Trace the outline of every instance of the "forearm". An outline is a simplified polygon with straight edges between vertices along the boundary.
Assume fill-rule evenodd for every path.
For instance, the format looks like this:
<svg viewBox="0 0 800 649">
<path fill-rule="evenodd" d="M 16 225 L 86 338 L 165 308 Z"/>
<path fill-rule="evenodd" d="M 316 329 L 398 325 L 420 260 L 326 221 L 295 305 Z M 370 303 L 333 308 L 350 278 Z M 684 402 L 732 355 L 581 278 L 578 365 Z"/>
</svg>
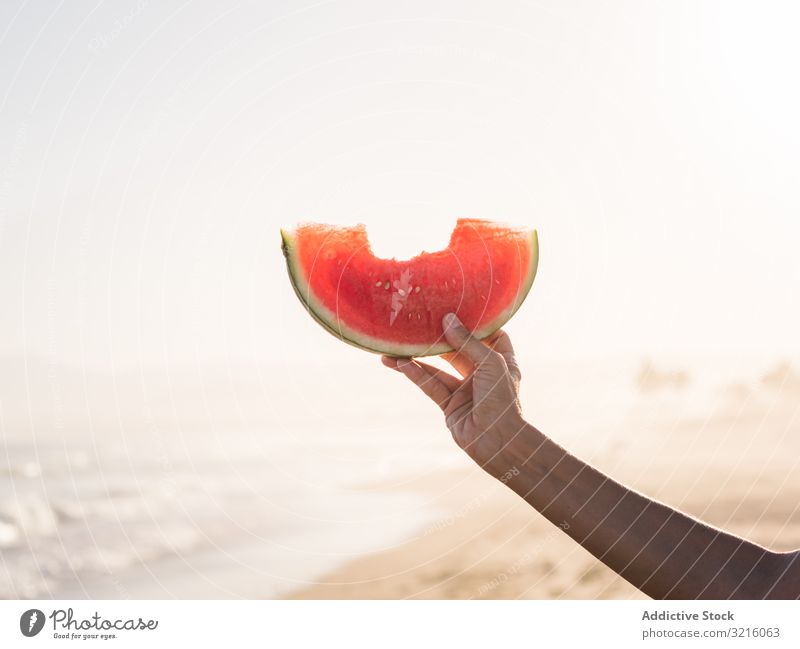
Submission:
<svg viewBox="0 0 800 649">
<path fill-rule="evenodd" d="M 486 469 L 491 473 L 502 475 L 514 468 L 518 469 L 506 483 L 535 508 L 608 566 L 646 594 L 655 598 L 761 598 L 769 596 L 785 597 L 787 576 L 780 573 L 786 557 L 710 526 L 627 488 L 572 455 L 531 426 L 527 426 L 511 438 L 500 453 L 484 462 Z"/>
</svg>

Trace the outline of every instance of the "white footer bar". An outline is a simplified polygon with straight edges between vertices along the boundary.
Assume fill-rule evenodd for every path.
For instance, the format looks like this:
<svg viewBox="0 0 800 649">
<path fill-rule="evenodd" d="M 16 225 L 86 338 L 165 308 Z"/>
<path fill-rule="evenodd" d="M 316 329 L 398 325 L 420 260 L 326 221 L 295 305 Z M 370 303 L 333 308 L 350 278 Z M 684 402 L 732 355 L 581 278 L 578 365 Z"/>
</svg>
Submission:
<svg viewBox="0 0 800 649">
<path fill-rule="evenodd" d="M 700 602 L 602 601 L 165 601 L 142 600 L 86 601 L 0 601 L 0 647 L 68 646 L 175 647 L 222 645 L 233 647 L 339 647 L 358 648 L 459 647 L 550 647 L 554 646 L 621 647 L 663 646 L 675 643 L 690 646 L 769 647 L 800 647 L 800 602 Z"/>
</svg>

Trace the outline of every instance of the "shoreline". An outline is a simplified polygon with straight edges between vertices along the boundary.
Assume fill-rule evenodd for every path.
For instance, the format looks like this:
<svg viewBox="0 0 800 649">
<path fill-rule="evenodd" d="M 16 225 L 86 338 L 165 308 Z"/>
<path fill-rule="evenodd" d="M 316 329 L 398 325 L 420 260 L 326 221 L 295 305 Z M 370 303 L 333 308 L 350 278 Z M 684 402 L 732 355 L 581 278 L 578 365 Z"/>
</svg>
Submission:
<svg viewBox="0 0 800 649">
<path fill-rule="evenodd" d="M 243 598 L 260 599 L 647 599 L 642 593 L 611 571 L 504 485 L 476 467 L 466 466 L 351 487 L 333 498 L 338 502 L 369 503 L 374 516 L 355 519 L 328 528 L 290 531 L 277 536 L 231 539 L 229 543 L 200 547 L 137 564 L 112 574 L 97 574 L 62 584 L 44 597 L 109 599 L 170 598 L 193 599 Z M 800 521 L 795 514 L 798 490 L 775 475 L 767 476 L 734 472 L 730 466 L 708 467 L 699 480 L 692 467 L 660 463 L 644 476 L 640 467 L 606 457 L 591 458 L 602 469 L 614 464 L 612 472 L 627 484 L 710 524 L 778 550 L 800 546 Z M 390 500 L 402 513 L 389 519 L 379 515 Z"/>
<path fill-rule="evenodd" d="M 210 538 L 202 545 L 163 555 L 150 560 L 134 563 L 111 573 L 95 573 L 62 581 L 36 597 L 46 599 L 150 599 L 154 597 L 172 599 L 289 599 L 293 593 L 313 586 L 327 574 L 363 557 L 395 551 L 441 516 L 425 493 L 405 487 L 372 485 L 348 488 L 336 495 L 338 520 L 333 520 L 323 528 L 316 527 L 288 529 L 278 534 L 247 535 L 216 542 Z M 381 518 L 381 510 L 389 503 L 407 514 Z M 320 539 L 324 539 L 324 550 L 320 549 Z"/>
</svg>

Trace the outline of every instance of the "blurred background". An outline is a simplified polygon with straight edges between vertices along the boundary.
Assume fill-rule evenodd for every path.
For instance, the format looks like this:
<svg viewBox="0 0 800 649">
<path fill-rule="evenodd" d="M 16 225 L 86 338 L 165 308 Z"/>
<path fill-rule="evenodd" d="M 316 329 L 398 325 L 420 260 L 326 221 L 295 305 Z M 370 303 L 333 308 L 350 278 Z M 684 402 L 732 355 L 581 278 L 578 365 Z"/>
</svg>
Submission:
<svg viewBox="0 0 800 649">
<path fill-rule="evenodd" d="M 287 279 L 277 228 L 304 220 L 367 225 L 376 254 L 404 256 L 444 247 L 457 217 L 480 217 L 537 227 L 541 245 L 539 276 L 525 305 L 508 326 L 524 371 L 523 404 L 529 421 L 618 479 L 717 525 L 778 549 L 800 547 L 800 339 L 800 217 L 800 86 L 793 81 L 800 56 L 800 8 L 795 2 L 627 1 L 450 2 L 133 2 L 5 2 L 0 5 L 0 597 L 585 597 L 640 596 L 499 485 L 486 478 L 452 443 L 436 408 L 371 355 L 342 344 L 319 328 L 297 303 Z"/>
</svg>

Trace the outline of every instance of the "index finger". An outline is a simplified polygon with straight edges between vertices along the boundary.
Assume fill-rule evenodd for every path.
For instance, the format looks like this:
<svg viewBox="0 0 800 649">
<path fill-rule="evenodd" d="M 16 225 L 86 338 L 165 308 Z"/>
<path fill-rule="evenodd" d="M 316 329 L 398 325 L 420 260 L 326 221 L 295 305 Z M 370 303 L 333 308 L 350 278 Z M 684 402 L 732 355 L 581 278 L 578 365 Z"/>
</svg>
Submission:
<svg viewBox="0 0 800 649">
<path fill-rule="evenodd" d="M 503 329 L 499 329 L 484 341 L 501 354 L 514 354 L 514 349 L 509 336 Z"/>
<path fill-rule="evenodd" d="M 518 382 L 521 377 L 521 372 L 515 357 L 514 349 L 509 336 L 506 332 L 501 329 L 484 341 L 488 344 L 504 358 L 511 373 Z"/>
</svg>

